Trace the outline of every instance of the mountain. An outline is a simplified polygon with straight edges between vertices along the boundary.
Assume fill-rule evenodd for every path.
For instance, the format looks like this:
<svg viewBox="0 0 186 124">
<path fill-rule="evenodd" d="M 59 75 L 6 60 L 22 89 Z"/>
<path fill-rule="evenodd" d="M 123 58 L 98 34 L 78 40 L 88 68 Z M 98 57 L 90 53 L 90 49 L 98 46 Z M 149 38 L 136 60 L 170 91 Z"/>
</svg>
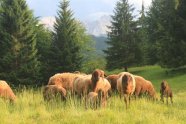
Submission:
<svg viewBox="0 0 186 124">
<path fill-rule="evenodd" d="M 89 21 L 85 21 L 84 23 L 86 30 L 87 28 L 87 33 L 90 34 L 90 35 L 95 43 L 96 53 L 100 55 L 104 55 L 103 49 L 104 50 L 109 46 L 106 44 L 107 36 L 107 31 L 109 31 L 107 27 L 108 26 L 110 26 L 110 16 L 106 15 L 104 15 L 99 18 L 95 20 L 90 21 L 89 19 Z M 55 18 L 53 17 L 44 17 L 40 19 L 39 24 L 41 24 L 46 25 L 44 26 L 50 30 L 53 30 L 53 26 L 55 22 Z"/>
<path fill-rule="evenodd" d="M 83 22 L 82 22 L 84 25 L 86 29 L 88 34 L 96 36 L 105 36 L 107 35 L 107 31 L 108 31 L 110 30 L 106 27 L 111 25 L 110 21 L 111 19 L 109 15 L 102 15 L 101 17 L 93 20 L 90 20 L 90 19 Z M 55 17 L 42 17 L 39 22 L 39 24 L 41 24 L 46 25 L 44 26 L 50 30 L 53 30 L 53 26 L 55 22 Z"/>
<path fill-rule="evenodd" d="M 111 20 L 110 16 L 106 15 L 104 15 L 99 18 L 100 19 L 94 20 L 84 21 L 84 24 L 87 30 L 87 33 L 95 36 L 105 36 L 107 35 L 107 31 L 109 31 L 109 30 L 107 26 L 110 26 L 111 25 L 110 20 Z"/>
</svg>

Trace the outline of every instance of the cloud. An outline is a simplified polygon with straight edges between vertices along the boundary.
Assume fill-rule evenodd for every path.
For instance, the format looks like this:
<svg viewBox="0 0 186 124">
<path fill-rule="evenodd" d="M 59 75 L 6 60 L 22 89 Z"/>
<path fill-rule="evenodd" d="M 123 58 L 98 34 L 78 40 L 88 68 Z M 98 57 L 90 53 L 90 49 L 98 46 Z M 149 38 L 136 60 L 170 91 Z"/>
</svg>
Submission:
<svg viewBox="0 0 186 124">
<path fill-rule="evenodd" d="M 98 0 L 106 4 L 113 5 L 115 6 L 116 2 L 120 0 Z M 141 6 L 142 2 L 142 0 L 128 0 L 128 2 L 134 4 L 136 6 Z M 147 7 L 151 4 L 152 0 L 144 0 L 144 5 Z"/>
<path fill-rule="evenodd" d="M 55 17 L 51 16 L 47 17 L 43 17 L 39 20 L 39 24 L 42 24 L 47 28 L 51 30 L 53 30 L 53 26 L 55 22 L 56 22 Z"/>
<path fill-rule="evenodd" d="M 99 0 L 102 1 L 104 3 L 114 6 L 112 5 L 115 5 L 118 0 Z"/>
</svg>

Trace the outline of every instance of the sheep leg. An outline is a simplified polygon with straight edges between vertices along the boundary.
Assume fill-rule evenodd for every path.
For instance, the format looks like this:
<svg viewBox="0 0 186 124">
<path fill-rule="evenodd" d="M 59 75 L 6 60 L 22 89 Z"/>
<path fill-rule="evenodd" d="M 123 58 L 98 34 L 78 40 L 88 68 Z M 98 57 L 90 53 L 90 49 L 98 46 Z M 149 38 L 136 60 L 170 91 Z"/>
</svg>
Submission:
<svg viewBox="0 0 186 124">
<path fill-rule="evenodd" d="M 164 96 L 162 94 L 161 97 L 160 102 L 161 100 L 164 104 Z"/>
<path fill-rule="evenodd" d="M 107 100 L 108 92 L 107 92 L 105 93 L 104 94 L 103 98 L 104 108 L 107 104 Z"/>
<path fill-rule="evenodd" d="M 120 101 L 122 97 L 122 96 L 121 92 L 119 95 L 120 97 Z"/>
<path fill-rule="evenodd" d="M 171 96 L 170 99 L 172 104 L 173 104 L 173 100 Z"/>
<path fill-rule="evenodd" d="M 128 107 L 128 100 L 127 95 L 124 95 L 124 101 L 126 106 L 126 110 Z"/>
<path fill-rule="evenodd" d="M 168 105 L 168 97 L 167 95 L 166 99 L 167 107 Z"/>
<path fill-rule="evenodd" d="M 129 101 L 129 107 L 130 105 L 131 97 L 130 96 L 128 97 Z"/>
</svg>

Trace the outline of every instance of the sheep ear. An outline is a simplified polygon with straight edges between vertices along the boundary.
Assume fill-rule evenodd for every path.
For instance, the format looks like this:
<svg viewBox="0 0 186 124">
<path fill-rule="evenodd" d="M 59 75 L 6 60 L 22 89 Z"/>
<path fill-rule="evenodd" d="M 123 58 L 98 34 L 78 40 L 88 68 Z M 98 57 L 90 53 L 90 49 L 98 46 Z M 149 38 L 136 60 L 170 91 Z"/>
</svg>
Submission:
<svg viewBox="0 0 186 124">
<path fill-rule="evenodd" d="M 97 75 L 94 71 L 92 74 L 92 78 L 91 78 L 93 82 L 96 81 L 97 77 Z"/>
<path fill-rule="evenodd" d="M 165 84 L 166 88 L 168 85 L 167 81 Z"/>
<path fill-rule="evenodd" d="M 94 81 L 95 79 L 94 73 L 93 72 L 91 79 L 92 80 Z"/>
<path fill-rule="evenodd" d="M 164 81 L 161 82 L 161 88 L 163 85 Z"/>
<path fill-rule="evenodd" d="M 107 76 L 104 72 L 104 77 L 108 77 Z"/>
</svg>

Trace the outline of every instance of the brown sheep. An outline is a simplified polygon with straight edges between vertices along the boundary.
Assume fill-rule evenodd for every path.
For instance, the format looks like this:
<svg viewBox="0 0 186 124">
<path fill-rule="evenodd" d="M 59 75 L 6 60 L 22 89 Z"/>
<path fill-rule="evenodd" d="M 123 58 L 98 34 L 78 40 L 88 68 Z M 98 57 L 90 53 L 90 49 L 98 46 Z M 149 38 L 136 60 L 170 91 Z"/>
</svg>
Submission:
<svg viewBox="0 0 186 124">
<path fill-rule="evenodd" d="M 166 97 L 167 101 L 166 99 L 167 102 L 167 106 L 168 104 L 168 98 L 169 96 L 172 104 L 173 102 L 173 94 L 171 89 L 169 85 L 166 81 L 162 81 L 161 86 L 160 93 L 161 97 L 161 101 L 164 102 L 164 97 Z"/>
<path fill-rule="evenodd" d="M 103 75 L 104 74 L 102 70 L 102 72 L 96 69 L 92 74 L 92 79 L 91 77 L 92 84 L 92 88 L 91 88 L 93 92 L 97 93 L 101 93 L 102 98 L 101 98 L 100 102 L 101 101 L 102 106 L 106 106 L 106 101 L 108 97 L 108 93 L 110 92 L 111 88 L 111 86 L 107 79 L 104 78 Z"/>
<path fill-rule="evenodd" d="M 135 97 L 139 96 L 138 97 L 142 95 L 142 94 L 146 94 L 150 96 L 152 99 L 156 99 L 156 93 L 154 87 L 151 82 L 147 80 L 140 76 L 135 75 L 134 77 L 135 79 L 136 84 L 135 93 L 134 91 Z"/>
<path fill-rule="evenodd" d="M 91 75 L 83 75 L 81 76 L 80 76 L 76 78 L 75 79 L 73 83 L 74 87 L 73 85 L 74 91 L 74 92 L 78 94 L 80 97 L 83 96 L 87 95 L 89 90 L 91 89 L 91 81 L 92 83 L 91 79 Z"/>
<path fill-rule="evenodd" d="M 59 73 L 57 74 L 53 75 L 55 76 L 50 77 L 48 84 L 49 85 L 55 85 L 63 87 L 66 91 L 71 91 L 69 92 L 73 93 L 73 82 L 75 78 L 81 76 L 80 74 L 68 73 Z"/>
<path fill-rule="evenodd" d="M 97 109 L 98 105 L 98 93 L 93 92 L 89 92 L 88 96 L 87 97 L 87 101 L 86 102 L 90 103 L 88 105 L 93 109 Z"/>
<path fill-rule="evenodd" d="M 100 77 L 104 78 L 105 76 L 105 75 L 104 71 L 99 69 L 95 69 L 92 74 L 92 79 L 90 79 L 94 82 L 98 81 Z"/>
<path fill-rule="evenodd" d="M 7 81 L 0 80 L 0 97 L 4 98 L 5 99 L 10 100 L 10 102 L 15 102 L 16 101 L 16 97 L 9 85 L 5 82 Z"/>
<path fill-rule="evenodd" d="M 97 82 L 95 86 L 93 91 L 99 94 L 97 95 L 102 97 L 99 97 L 99 101 L 101 101 L 101 104 L 104 108 L 106 106 L 108 97 L 109 97 L 111 90 L 111 86 L 107 79 L 101 77 Z"/>
<path fill-rule="evenodd" d="M 58 94 L 61 98 L 61 100 L 66 100 L 66 90 L 62 87 L 55 85 L 46 85 L 44 88 L 43 92 L 43 96 L 44 100 L 49 101 L 55 98 L 55 96 L 56 98 Z"/>
<path fill-rule="evenodd" d="M 152 83 L 153 82 L 147 81 L 148 85 L 147 83 L 147 95 L 149 95 L 152 100 L 157 100 L 156 92 L 154 87 Z"/>
<path fill-rule="evenodd" d="M 128 103 L 130 106 L 130 102 L 131 96 L 134 92 L 135 91 L 136 83 L 133 75 L 127 72 L 123 72 L 119 74 L 119 77 L 117 81 L 117 89 L 120 95 L 120 99 L 121 98 L 123 94 L 124 95 L 124 99 L 126 106 L 126 110 L 128 107 Z"/>
<path fill-rule="evenodd" d="M 113 74 L 114 75 L 110 75 L 105 78 L 110 82 L 112 91 L 117 91 L 117 80 L 119 77 L 119 75 Z"/>
</svg>

